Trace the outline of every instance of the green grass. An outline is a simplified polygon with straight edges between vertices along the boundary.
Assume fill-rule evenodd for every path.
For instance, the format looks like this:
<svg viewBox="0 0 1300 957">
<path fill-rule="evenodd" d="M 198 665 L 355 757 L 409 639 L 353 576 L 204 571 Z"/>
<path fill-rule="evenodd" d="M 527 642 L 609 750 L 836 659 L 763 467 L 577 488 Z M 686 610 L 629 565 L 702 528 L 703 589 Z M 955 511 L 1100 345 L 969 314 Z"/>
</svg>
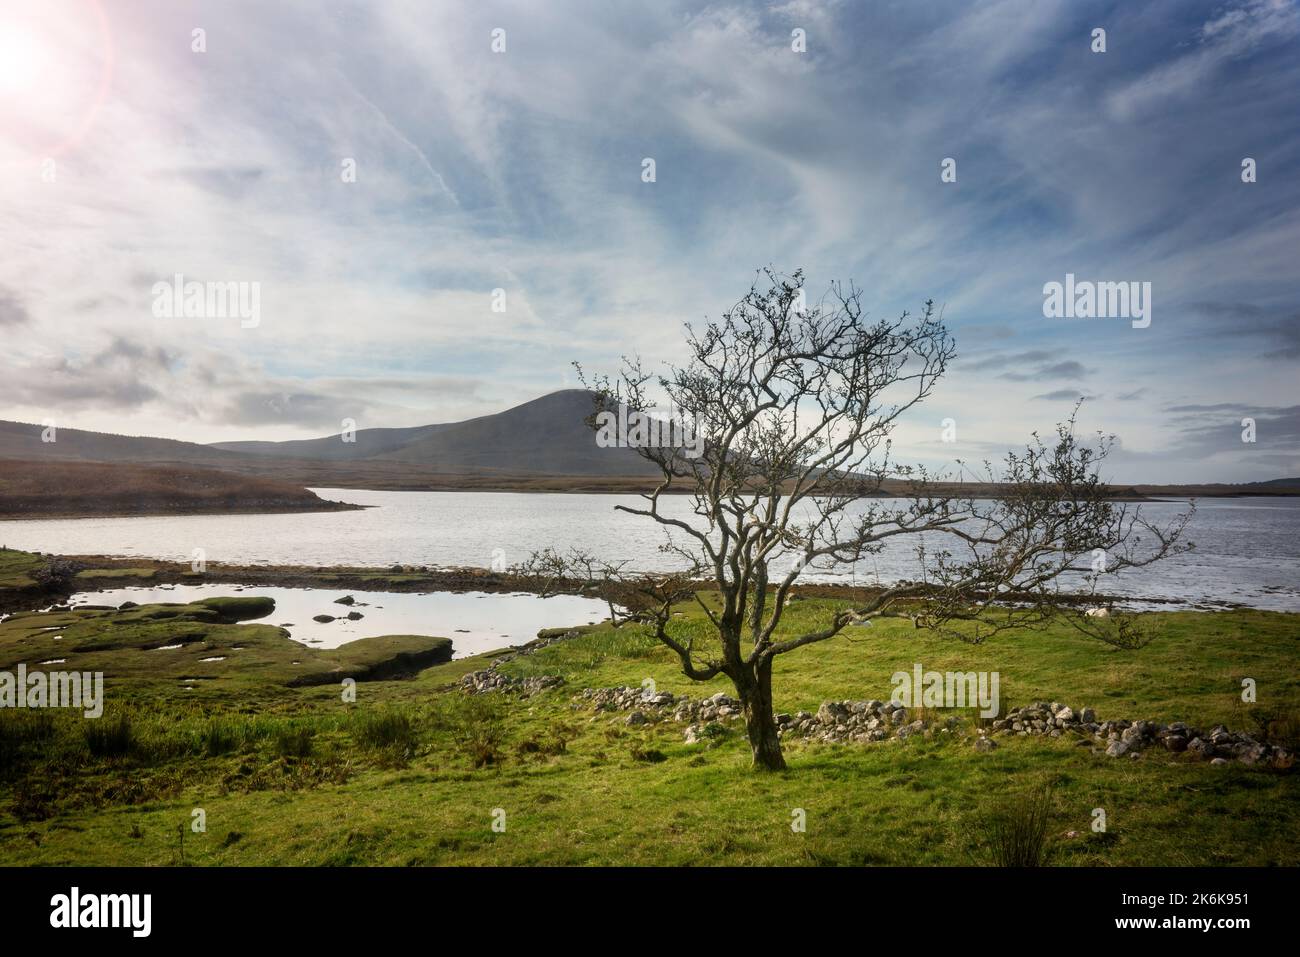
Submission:
<svg viewBox="0 0 1300 957">
<path fill-rule="evenodd" d="M 163 865 L 178 862 L 176 827 L 204 808 L 208 832 L 186 834 L 185 861 L 198 865 L 621 864 L 992 864 L 1028 853 L 1054 865 L 1300 865 L 1300 788 L 1292 771 L 1209 765 L 1154 750 L 1138 760 L 1108 758 L 1070 739 L 1008 738 L 991 754 L 976 753 L 962 734 L 867 745 L 821 745 L 786 739 L 787 772 L 753 772 L 743 732 L 733 726 L 708 744 L 686 745 L 676 722 L 627 727 L 621 714 L 594 713 L 572 701 L 580 688 L 653 682 L 661 689 L 701 696 L 729 688 L 723 680 L 697 686 L 681 676 L 670 653 L 636 630 L 599 627 L 503 666 L 514 675 L 560 674 L 567 684 L 531 698 L 462 695 L 453 683 L 492 655 L 427 667 L 408 680 L 361 682 L 347 701 L 338 684 L 286 688 L 295 673 L 281 653 L 330 656 L 330 668 L 370 668 L 411 650 L 410 636 L 389 636 L 339 654 L 296 645 L 265 624 L 226 624 L 196 606 L 152 606 L 120 612 L 24 616 L 0 624 L 0 663 L 46 656 L 56 622 L 72 667 L 106 666 L 110 694 L 101 731 L 71 712 L 0 713 L 0 859 L 12 864 Z M 1294 711 L 1300 701 L 1300 617 L 1236 611 L 1150 615 L 1155 641 L 1140 651 L 1120 651 L 1082 638 L 1062 623 L 969 646 L 888 621 L 779 658 L 774 691 L 778 710 L 814 709 L 823 699 L 888 698 L 895 670 L 997 670 L 1004 702 L 1019 704 L 1043 698 L 1096 708 L 1101 718 L 1153 718 L 1251 729 L 1251 707 L 1240 703 L 1241 678 L 1256 679 L 1260 707 Z M 184 692 L 168 656 L 206 657 L 237 644 L 255 660 Z M 793 605 L 791 629 L 825 620 L 835 603 L 810 599 Z M 675 627 L 705 636 L 700 617 L 691 610 Z M 1090 830 L 1096 807 L 1106 811 L 1106 833 Z M 806 813 L 806 833 L 790 829 L 796 808 Z M 146 649 L 192 635 L 174 652 Z M 506 831 L 491 829 L 496 809 L 505 812 Z M 1017 823 L 1016 809 L 1029 807 L 1037 817 Z"/>
<path fill-rule="evenodd" d="M 0 589 L 26 588 L 35 584 L 30 575 L 45 563 L 45 558 L 26 552 L 0 548 Z"/>
<path fill-rule="evenodd" d="M 1161 760 L 1132 762 L 1099 758 L 1059 742 L 1015 741 L 991 755 L 978 755 L 954 742 L 921 741 L 880 747 L 795 749 L 790 772 L 756 776 L 735 740 L 713 750 L 686 747 L 667 734 L 654 741 L 667 760 L 654 764 L 637 761 L 628 752 L 636 739 L 604 721 L 585 729 L 559 755 L 510 756 L 479 768 L 432 724 L 420 734 L 427 752 L 399 768 L 350 750 L 352 769 L 341 766 L 341 733 L 322 724 L 308 757 L 285 750 L 293 729 L 229 759 L 196 780 L 180 769 L 208 759 L 181 757 L 132 784 L 132 764 L 98 770 L 80 789 L 76 808 L 57 807 L 47 820 L 4 818 L 0 847 L 10 863 L 95 864 L 164 864 L 172 862 L 174 828 L 197 806 L 206 809 L 209 831 L 186 844 L 190 862 L 204 864 L 943 864 L 988 863 L 995 859 L 982 823 L 1007 795 L 1051 785 L 1048 832 L 1055 864 L 1296 864 L 1294 777 Z M 1089 831 L 1092 808 L 1106 808 L 1110 827 L 1104 836 Z M 795 835 L 789 826 L 796 807 L 807 813 L 807 832 Z M 541 712 L 511 727 L 511 738 L 525 736 Z M 491 832 L 495 808 L 506 811 L 506 833 Z M 1070 829 L 1087 836 L 1066 840 Z"/>
<path fill-rule="evenodd" d="M 77 573 L 76 579 L 81 582 L 92 582 L 97 583 L 102 580 L 126 578 L 144 580 L 149 580 L 155 578 L 157 574 L 157 569 L 152 567 L 137 567 L 115 568 L 101 568 L 83 569 Z"/>
</svg>

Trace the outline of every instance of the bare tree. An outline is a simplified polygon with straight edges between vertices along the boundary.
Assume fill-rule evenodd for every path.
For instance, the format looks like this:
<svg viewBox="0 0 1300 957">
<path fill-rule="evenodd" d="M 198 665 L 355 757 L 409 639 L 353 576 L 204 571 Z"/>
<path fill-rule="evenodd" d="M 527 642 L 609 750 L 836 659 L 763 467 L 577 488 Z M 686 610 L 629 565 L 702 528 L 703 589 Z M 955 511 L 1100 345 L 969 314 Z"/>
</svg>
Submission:
<svg viewBox="0 0 1300 957">
<path fill-rule="evenodd" d="M 1040 621 L 1064 608 L 1061 577 L 1074 572 L 1075 590 L 1093 591 L 1102 576 L 1151 563 L 1179 549 L 1187 515 L 1160 529 L 1146 522 L 1135 508 L 1114 500 L 1097 472 L 1111 446 L 1104 436 L 1095 448 L 1075 438 L 1073 416 L 1049 445 L 1036 437 L 1024 452 L 1010 454 L 1000 475 L 985 464 L 989 485 L 952 482 L 891 461 L 890 436 L 900 416 L 927 398 L 955 355 L 954 344 L 930 301 L 918 316 L 870 322 L 863 315 L 859 289 L 833 284 L 818 304 L 805 306 L 802 272 L 786 277 L 765 269 L 742 300 L 700 332 L 686 326 L 689 362 L 653 377 L 629 359 L 617 378 L 582 379 L 596 394 L 591 426 L 609 425 L 609 414 L 659 415 L 661 394 L 679 425 L 666 442 L 638 444 L 638 452 L 662 472 L 641 506 L 616 507 L 663 525 L 680 570 L 670 575 L 642 575 L 581 553 L 535 555 L 520 571 L 542 578 L 578 578 L 592 583 L 622 609 L 615 622 L 642 622 L 679 657 L 684 674 L 698 682 L 726 674 L 741 700 L 755 766 L 774 770 L 785 767 L 773 711 L 772 674 L 777 656 L 838 636 L 847 626 L 896 615 L 976 643 L 998 631 Z M 882 585 L 868 599 L 837 612 L 818 630 L 791 633 L 781 627 L 793 586 L 806 567 L 853 564 L 905 536 L 916 545 L 919 579 Z M 1125 647 L 1142 642 L 1127 618 L 1087 618 L 1076 608 L 1070 618 L 1085 633 Z M 706 642 L 673 619 L 673 606 L 697 600 L 713 629 Z M 701 587 L 717 590 L 717 604 L 699 598 Z M 690 508 L 665 504 L 679 490 Z"/>
</svg>

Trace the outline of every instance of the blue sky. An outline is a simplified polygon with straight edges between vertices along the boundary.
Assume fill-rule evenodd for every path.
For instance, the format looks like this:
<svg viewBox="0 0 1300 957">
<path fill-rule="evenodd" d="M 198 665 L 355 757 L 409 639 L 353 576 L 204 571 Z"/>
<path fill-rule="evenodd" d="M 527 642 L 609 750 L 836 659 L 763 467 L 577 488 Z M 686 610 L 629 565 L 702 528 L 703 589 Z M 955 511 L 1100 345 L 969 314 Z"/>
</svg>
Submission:
<svg viewBox="0 0 1300 957">
<path fill-rule="evenodd" d="M 1300 7 L 1286 0 L 1128 2 L 850 3 L 363 3 L 159 2 L 56 0 L 36 5 L 3 0 L 0 20 L 0 333 L 5 341 L 0 418 L 208 441 L 329 434 L 347 417 L 363 426 L 416 425 L 489 413 L 576 382 L 569 363 L 611 372 L 626 352 L 653 362 L 682 360 L 680 323 L 715 316 L 746 290 L 757 267 L 804 268 L 815 291 L 834 279 L 856 281 L 875 317 L 940 301 L 961 354 L 946 380 L 896 435 L 899 456 L 934 464 L 991 457 L 1056 423 L 1085 395 L 1080 427 L 1119 435 L 1112 476 L 1121 481 L 1240 481 L 1300 474 Z M 1152 325 L 1139 330 L 1123 319 L 1064 320 L 1042 316 L 1044 283 L 1079 279 L 1152 282 Z M 150 289 L 178 272 L 193 280 L 259 282 L 262 321 L 156 318 Z M 956 419 L 957 443 L 941 443 L 941 421 Z M 1257 161 L 1257 183 L 1241 182 L 1244 157 Z M 940 163 L 955 158 L 957 182 L 941 182 Z M 1256 420 L 1256 442 L 1240 441 L 1245 416 Z M 805 30 L 807 52 L 792 51 L 791 30 Z M 643 158 L 656 160 L 656 182 L 642 182 Z M 1106 29 L 1106 53 L 1091 52 L 1096 27 Z M 506 312 L 491 311 L 495 288 L 506 290 Z M 356 160 L 356 182 L 339 175 L 347 158 Z M 505 30 L 505 52 L 490 49 L 496 28 Z M 193 30 L 205 30 L 206 52 L 193 50 Z"/>
</svg>

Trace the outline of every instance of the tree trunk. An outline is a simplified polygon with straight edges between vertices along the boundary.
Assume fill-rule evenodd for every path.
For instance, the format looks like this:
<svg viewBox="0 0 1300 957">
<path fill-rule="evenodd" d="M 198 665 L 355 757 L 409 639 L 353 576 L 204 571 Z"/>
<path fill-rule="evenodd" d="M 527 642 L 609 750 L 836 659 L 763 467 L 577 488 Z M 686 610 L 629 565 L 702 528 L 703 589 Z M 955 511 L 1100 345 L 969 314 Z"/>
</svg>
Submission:
<svg viewBox="0 0 1300 957">
<path fill-rule="evenodd" d="M 786 766 L 782 753 L 772 706 L 771 681 L 771 664 L 769 660 L 751 670 L 747 668 L 736 683 L 746 722 L 747 733 L 752 749 L 754 767 L 766 770 L 783 770 Z"/>
</svg>

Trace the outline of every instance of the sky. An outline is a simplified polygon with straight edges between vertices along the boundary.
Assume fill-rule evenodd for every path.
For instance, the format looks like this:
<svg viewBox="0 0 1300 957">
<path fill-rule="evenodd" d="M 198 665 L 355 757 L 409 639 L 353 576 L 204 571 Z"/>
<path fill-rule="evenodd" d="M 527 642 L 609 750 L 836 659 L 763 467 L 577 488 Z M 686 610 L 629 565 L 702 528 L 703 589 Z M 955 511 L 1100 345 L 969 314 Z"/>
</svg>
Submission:
<svg viewBox="0 0 1300 957">
<path fill-rule="evenodd" d="M 1292 0 L 889 2 L 349 2 L 233 0 L 0 0 L 0 419 L 205 442 L 332 435 L 344 426 L 409 426 L 485 415 L 578 383 L 571 364 L 614 373 L 625 354 L 652 365 L 686 359 L 681 325 L 715 318 L 747 290 L 759 267 L 805 271 L 814 296 L 834 280 L 857 283 L 872 318 L 890 318 L 934 298 L 956 340 L 958 358 L 930 398 L 895 433 L 896 458 L 936 465 L 995 457 L 1065 418 L 1080 397 L 1079 429 L 1118 437 L 1108 476 L 1118 482 L 1236 482 L 1300 476 L 1300 9 Z M 1150 320 L 1045 317 L 1044 285 L 1079 281 L 1151 283 Z M 258 317 L 165 315 L 157 283 L 255 283 Z"/>
</svg>

